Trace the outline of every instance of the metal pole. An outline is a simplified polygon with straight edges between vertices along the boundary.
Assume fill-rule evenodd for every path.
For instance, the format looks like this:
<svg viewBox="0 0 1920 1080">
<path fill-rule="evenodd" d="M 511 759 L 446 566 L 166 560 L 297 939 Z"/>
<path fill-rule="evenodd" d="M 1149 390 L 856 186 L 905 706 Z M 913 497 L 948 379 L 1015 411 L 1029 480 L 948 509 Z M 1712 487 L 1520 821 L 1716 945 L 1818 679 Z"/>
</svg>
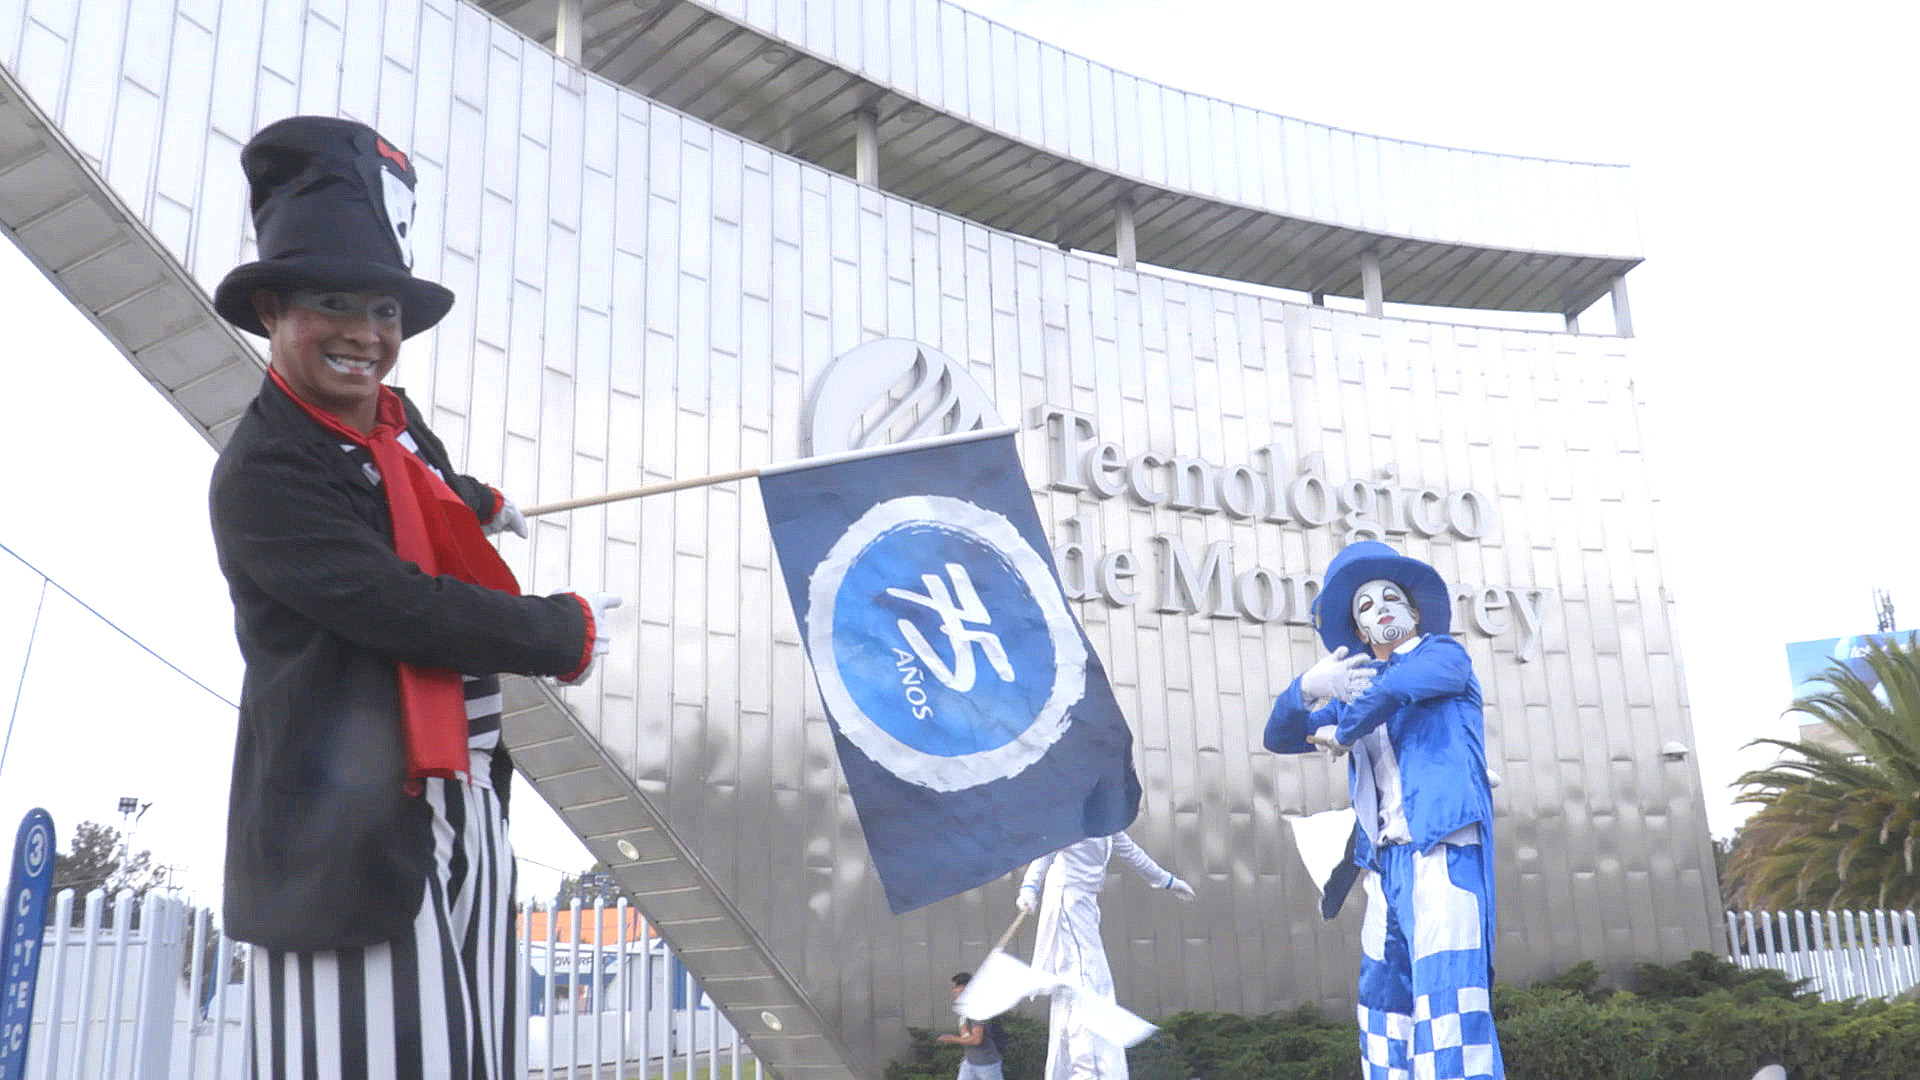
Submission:
<svg viewBox="0 0 1920 1080">
<path fill-rule="evenodd" d="M 1131 197 L 1124 197 L 1115 204 L 1115 242 L 1117 262 L 1121 269 L 1132 270 L 1136 268 L 1137 254 L 1137 242 L 1135 208 Z"/>
<path fill-rule="evenodd" d="M 583 16 L 581 0 L 558 0 L 555 13 L 555 54 L 578 67 L 583 61 Z"/>
<path fill-rule="evenodd" d="M 579 999 L 580 945 L 581 934 L 580 929 L 581 898 L 577 895 L 572 898 L 569 906 L 570 968 L 568 986 L 569 1047 L 567 1055 L 567 1080 L 577 1080 L 580 1035 L 579 1028 L 580 1010 Z"/>
<path fill-rule="evenodd" d="M 532 1006 L 531 993 L 532 931 L 531 904 L 516 904 L 516 938 L 514 955 L 518 965 L 513 977 L 517 1004 L 514 1020 L 516 1034 L 514 1060 L 511 1064 L 514 1076 L 523 1077 L 528 1075 L 530 1054 L 528 1043 L 530 1035 Z"/>
<path fill-rule="evenodd" d="M 1615 332 L 1620 337 L 1634 337 L 1634 335 L 1625 274 L 1613 276 L 1611 287 L 1611 296 L 1614 314 Z"/>
<path fill-rule="evenodd" d="M 227 1026 L 229 975 L 235 959 L 235 943 L 220 930 L 217 934 L 214 952 L 214 983 L 210 1003 L 214 1028 L 211 1070 L 213 1076 L 225 1080 L 225 1049 Z"/>
<path fill-rule="evenodd" d="M 105 1039 L 102 1056 L 101 1080 L 110 1080 L 117 1072 L 120 1043 L 120 1026 L 131 932 L 133 894 L 129 891 L 122 891 L 116 896 L 113 910 L 114 930 L 106 1019 Z"/>
<path fill-rule="evenodd" d="M 65 989 L 68 945 L 74 896 L 73 889 L 61 890 L 56 898 L 54 906 L 55 915 L 52 982 L 49 986 L 46 1029 L 42 1049 L 42 1069 L 40 1075 L 47 1077 L 57 1077 L 58 1050 L 64 1022 Z"/>
<path fill-rule="evenodd" d="M 1364 251 L 1360 257 L 1360 266 L 1362 289 L 1367 314 L 1371 316 L 1382 316 L 1384 311 L 1384 298 L 1380 260 L 1378 254 L 1372 251 Z"/>
<path fill-rule="evenodd" d="M 190 936 L 190 949 L 188 989 L 189 993 L 189 1015 L 187 1019 L 187 1080 L 193 1080 L 197 1073 L 198 1058 L 197 1049 L 198 1040 L 197 1031 L 203 997 L 203 981 L 207 973 L 203 971 L 203 959 L 209 911 L 195 908 L 193 912 L 192 930 Z"/>
<path fill-rule="evenodd" d="M 862 185 L 877 189 L 880 185 L 880 162 L 877 127 L 877 112 L 863 108 L 854 112 L 853 117 L 855 136 L 855 179 Z"/>
<path fill-rule="evenodd" d="M 253 1042 L 255 1037 L 253 999 L 257 962 L 264 951 L 247 944 L 244 950 L 242 989 L 243 1004 L 241 1023 L 242 1061 L 251 1062 L 255 1053 Z"/>
<path fill-rule="evenodd" d="M 604 885 L 594 899 L 593 909 L 594 921 L 592 979 L 590 986 L 593 1028 L 594 1077 L 599 1078 L 605 1060 L 604 1033 L 603 967 L 606 955 L 604 936 Z"/>
<path fill-rule="evenodd" d="M 685 1057 L 684 1080 L 695 1080 L 695 1059 L 697 1055 L 697 1015 L 698 991 L 690 971 L 682 964 L 680 968 L 686 1017 L 685 1022 Z"/>
<path fill-rule="evenodd" d="M 627 899 L 623 896 L 616 901 L 616 915 L 619 925 L 617 936 L 617 951 L 620 992 L 618 1006 L 619 1023 L 618 1042 L 618 1055 L 619 1065 L 615 1075 L 624 1076 L 629 1054 L 629 1026 L 631 1022 L 633 1000 L 630 943 L 629 909 Z"/>
</svg>

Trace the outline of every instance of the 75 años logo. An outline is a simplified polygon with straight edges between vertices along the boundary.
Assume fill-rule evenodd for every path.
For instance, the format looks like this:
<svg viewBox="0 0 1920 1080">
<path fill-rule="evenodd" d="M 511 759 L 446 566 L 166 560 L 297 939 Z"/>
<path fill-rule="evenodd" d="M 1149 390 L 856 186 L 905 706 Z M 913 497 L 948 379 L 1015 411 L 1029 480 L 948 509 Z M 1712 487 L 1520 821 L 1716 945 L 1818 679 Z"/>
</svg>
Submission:
<svg viewBox="0 0 1920 1080">
<path fill-rule="evenodd" d="M 955 791 L 1016 775 L 1042 757 L 1067 729 L 1070 709 L 1085 695 L 1086 648 L 1043 555 L 1033 549 L 1006 517 L 961 499 L 932 495 L 899 497 L 874 505 L 839 538 L 811 575 L 805 632 L 825 703 L 847 737 L 872 760 L 903 780 L 935 790 Z"/>
</svg>

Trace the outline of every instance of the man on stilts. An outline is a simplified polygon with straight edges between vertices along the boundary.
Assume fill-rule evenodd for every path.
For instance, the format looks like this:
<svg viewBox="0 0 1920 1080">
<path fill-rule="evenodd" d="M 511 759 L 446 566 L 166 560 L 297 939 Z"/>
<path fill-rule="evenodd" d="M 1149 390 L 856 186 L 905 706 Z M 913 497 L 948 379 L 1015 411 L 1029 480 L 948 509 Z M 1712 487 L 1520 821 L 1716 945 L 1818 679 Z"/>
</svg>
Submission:
<svg viewBox="0 0 1920 1080">
<path fill-rule="evenodd" d="M 526 597 L 485 535 L 511 530 L 525 537 L 525 517 L 495 489 L 454 471 L 446 451 L 406 396 L 383 385 L 403 340 L 434 326 L 453 304 L 451 292 L 410 274 L 414 171 L 405 153 L 359 122 L 297 116 L 265 127 L 242 151 L 261 259 L 233 270 L 216 290 L 215 309 L 228 321 L 270 340 L 270 372 L 215 466 L 210 496 L 216 550 L 232 596 L 245 670 L 229 810 L 224 909 L 229 934 L 261 947 L 253 984 L 253 1075 L 336 1078 L 399 1077 L 499 1080 L 514 1075 L 513 861 L 504 818 L 512 763 L 500 743 L 501 671 L 581 680 L 608 644 L 601 616 L 620 599 L 603 594 Z"/>
<path fill-rule="evenodd" d="M 1495 935 L 1491 787 L 1485 752 L 1481 693 L 1466 649 L 1448 636 L 1451 594 L 1434 568 L 1369 540 L 1345 547 L 1331 561 L 1314 608 L 1320 636 L 1331 653 L 1290 684 L 1274 706 L 1263 740 L 1270 751 L 1301 754 L 1319 747 L 1337 757 L 1350 752 L 1350 791 L 1357 822 L 1353 861 L 1363 870 L 1367 897 L 1358 992 L 1362 1075 L 1368 1080 L 1504 1080 L 1504 1067 L 1489 1005 Z"/>
<path fill-rule="evenodd" d="M 1113 835 L 1086 838 L 1029 864 L 1015 902 L 1020 911 L 1039 916 L 1032 966 L 1072 981 L 1073 989 L 1059 988 L 1052 993 L 1045 1080 L 1127 1080 L 1125 1048 L 1100 1036 L 1079 1016 L 1078 996 L 1091 993 L 1112 1002 L 1116 993 L 1102 938 L 1099 894 L 1107 882 L 1109 858 L 1116 855 L 1154 888 L 1168 890 L 1184 902 L 1195 899 L 1192 886 L 1155 862 L 1124 831 Z"/>
</svg>

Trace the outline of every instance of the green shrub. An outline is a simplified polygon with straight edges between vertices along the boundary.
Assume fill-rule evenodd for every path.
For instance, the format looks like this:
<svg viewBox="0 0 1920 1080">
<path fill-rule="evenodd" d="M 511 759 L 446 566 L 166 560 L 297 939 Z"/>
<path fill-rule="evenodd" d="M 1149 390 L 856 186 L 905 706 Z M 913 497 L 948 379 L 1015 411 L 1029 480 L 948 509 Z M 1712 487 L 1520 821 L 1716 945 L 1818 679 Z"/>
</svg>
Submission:
<svg viewBox="0 0 1920 1080">
<path fill-rule="evenodd" d="M 1786 1064 L 1794 1080 L 1871 1080 L 1920 1077 L 1920 1001 L 1823 1002 L 1805 992 L 1802 983 L 1768 969 L 1747 970 L 1709 953 L 1701 952 L 1672 965 L 1639 965 L 1629 992 L 1599 986 L 1599 970 L 1587 961 L 1525 987 L 1497 985 L 1492 1004 L 1509 1076 L 1517 1080 L 1748 1080 L 1764 1064 Z M 1349 1080 L 1357 1074 L 1358 1040 L 1351 1018 L 1326 1018 L 1310 1006 L 1288 1012 L 1257 1016 L 1182 1011 L 1162 1019 L 1160 1033 L 1128 1052 L 1132 1080 Z M 1010 1016 L 1006 1080 L 1038 1080 L 1045 1059 L 1046 1025 L 1037 1019 Z M 959 1050 L 932 1043 L 932 1033 L 915 1031 L 911 1061 L 889 1066 L 886 1080 L 951 1080 L 957 1071 Z"/>
<path fill-rule="evenodd" d="M 1496 1011 L 1496 1027 L 1509 1074 L 1529 1080 L 1663 1080 L 1661 1052 L 1672 1036 L 1657 1011 L 1630 994 L 1609 994 L 1596 1002 L 1567 989 L 1536 986 L 1521 994 L 1504 996 L 1503 1008 Z"/>
<path fill-rule="evenodd" d="M 1216 1080 L 1350 1080 L 1358 1053 L 1358 1035 L 1350 1021 L 1325 1019 L 1314 1006 L 1304 1006 L 1292 1012 L 1249 1017 L 1232 1014 L 1188 1012 L 1176 1013 L 1162 1021 L 1162 1037 L 1174 1041 L 1188 1066 L 1185 1076 Z"/>
<path fill-rule="evenodd" d="M 1769 996 L 1791 1001 L 1805 995 L 1806 980 L 1795 980 L 1784 973 L 1770 968 L 1745 969 L 1731 961 L 1704 951 L 1696 951 L 1688 959 L 1669 965 L 1643 963 L 1636 966 L 1635 989 L 1644 997 L 1662 999 L 1699 998 L 1718 990 L 1730 991 L 1746 1001 Z M 1591 967 L 1591 963 L 1583 961 L 1578 967 Z"/>
</svg>

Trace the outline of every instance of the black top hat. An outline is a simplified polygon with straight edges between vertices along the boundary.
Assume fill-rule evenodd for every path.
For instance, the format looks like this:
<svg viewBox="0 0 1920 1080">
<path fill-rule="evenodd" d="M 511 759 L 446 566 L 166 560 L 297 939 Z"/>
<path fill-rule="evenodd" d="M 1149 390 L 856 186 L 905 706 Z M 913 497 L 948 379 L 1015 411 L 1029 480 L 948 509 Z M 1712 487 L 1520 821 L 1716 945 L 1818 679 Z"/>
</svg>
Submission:
<svg viewBox="0 0 1920 1080">
<path fill-rule="evenodd" d="M 214 305 L 220 315 L 244 330 L 267 337 L 250 298 L 258 288 L 322 287 L 385 293 L 401 300 L 403 337 L 410 337 L 435 325 L 450 309 L 455 295 L 443 286 L 410 274 L 415 173 L 408 158 L 366 125 L 351 120 L 298 115 L 275 122 L 258 132 L 242 150 L 241 163 L 250 187 L 251 205 L 261 259 L 233 269 L 215 290 Z"/>
</svg>

